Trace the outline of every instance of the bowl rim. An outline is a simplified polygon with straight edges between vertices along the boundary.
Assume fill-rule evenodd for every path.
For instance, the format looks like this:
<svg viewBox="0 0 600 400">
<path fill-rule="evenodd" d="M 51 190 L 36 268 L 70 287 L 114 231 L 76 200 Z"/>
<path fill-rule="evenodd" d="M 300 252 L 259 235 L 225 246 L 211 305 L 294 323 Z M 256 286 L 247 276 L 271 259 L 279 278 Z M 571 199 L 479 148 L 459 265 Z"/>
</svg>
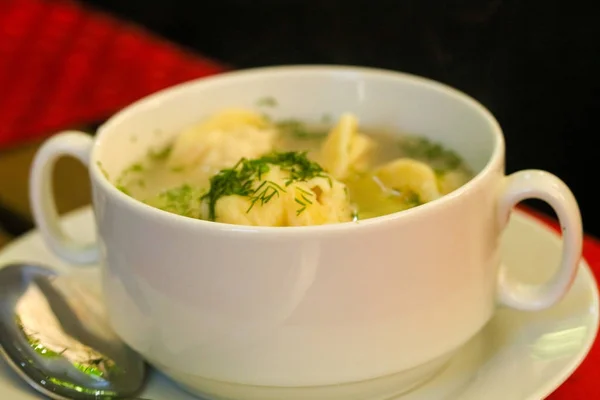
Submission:
<svg viewBox="0 0 600 400">
<path fill-rule="evenodd" d="M 502 167 L 505 149 L 504 137 L 499 123 L 489 110 L 469 95 L 449 85 L 418 75 L 397 71 L 368 67 L 345 65 L 291 65 L 250 68 L 225 72 L 210 76 L 198 78 L 165 88 L 142 98 L 128 105 L 117 112 L 98 128 L 90 156 L 90 179 L 96 183 L 100 189 L 127 207 L 129 211 L 140 214 L 149 219 L 171 224 L 178 223 L 193 229 L 206 229 L 228 233 L 233 232 L 247 232 L 284 235 L 295 234 L 312 235 L 359 229 L 375 228 L 386 223 L 417 218 L 454 203 L 471 192 L 495 170 Z M 193 218 L 171 213 L 148 205 L 122 192 L 108 180 L 97 163 L 98 150 L 102 145 L 108 132 L 114 126 L 134 113 L 140 112 L 165 98 L 187 91 L 192 87 L 217 85 L 226 81 L 252 79 L 268 79 L 275 76 L 308 74 L 348 75 L 353 73 L 366 78 L 379 78 L 394 81 L 409 81 L 453 98 L 467 105 L 486 119 L 494 136 L 494 147 L 492 153 L 485 166 L 468 182 L 452 192 L 417 207 L 381 216 L 363 220 L 321 225 L 281 227 L 239 225 Z"/>
</svg>

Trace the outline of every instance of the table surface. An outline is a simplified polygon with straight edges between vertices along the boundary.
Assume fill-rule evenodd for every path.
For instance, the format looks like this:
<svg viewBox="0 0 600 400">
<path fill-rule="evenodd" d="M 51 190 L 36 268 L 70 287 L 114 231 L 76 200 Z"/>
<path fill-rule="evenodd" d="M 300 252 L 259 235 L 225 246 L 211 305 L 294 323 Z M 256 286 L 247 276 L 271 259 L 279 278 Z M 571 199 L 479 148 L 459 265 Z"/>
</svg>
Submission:
<svg viewBox="0 0 600 400">
<path fill-rule="evenodd" d="M 66 0 L 47 1 L 41 0 L 2 0 L 0 4 L 0 82 L 8 82 L 7 75 L 14 67 L 4 56 L 19 53 L 19 38 L 25 37 L 29 46 L 41 46 L 39 51 L 54 60 L 50 38 L 62 38 L 63 42 L 55 43 L 55 49 L 63 59 L 83 61 L 84 68 L 64 68 L 68 73 L 61 74 L 61 65 L 57 64 L 48 73 L 44 59 L 40 54 L 36 59 L 38 68 L 31 67 L 10 83 L 13 91 L 25 90 L 34 83 L 54 78 L 67 81 L 72 95 L 67 95 L 56 85 L 35 95 L 41 97 L 33 105 L 25 98 L 15 102 L 8 101 L 8 96 L 0 97 L 0 249 L 17 234 L 32 227 L 28 198 L 28 173 L 34 154 L 45 137 L 60 129 L 79 129 L 92 133 L 97 123 L 123 106 L 154 91 L 188 79 L 214 74 L 229 68 L 197 55 L 193 55 L 122 21 L 101 14 L 91 13 Z M 54 181 L 57 205 L 61 214 L 90 203 L 90 188 L 85 168 L 74 159 L 61 159 L 57 165 Z M 555 400 L 583 400 L 600 399 L 600 345 L 597 341 L 585 363 L 548 399 Z M 87 63 L 99 56 L 94 40 L 101 40 L 104 44 L 108 36 L 114 51 L 101 68 L 112 71 L 104 74 L 103 84 L 112 89 L 102 95 L 95 95 L 83 102 L 78 102 L 76 85 L 89 85 L 89 77 L 95 75 L 86 69 Z M 584 254 L 598 278 L 600 274 L 600 242 L 589 236 L 584 244 Z M 32 14 L 43 15 L 52 22 L 53 29 L 41 27 L 44 32 L 43 40 L 33 41 L 28 32 L 22 30 L 36 21 Z M 66 45 L 67 37 L 56 32 L 68 24 L 84 20 L 86 28 L 79 42 Z M 133 57 L 126 56 L 132 49 L 153 55 L 153 68 L 149 69 Z M 40 113 L 39 104 L 43 101 L 55 103 L 51 113 Z M 537 216 L 556 228 L 555 221 L 542 215 Z M 137 77 L 121 72 L 123 68 L 136 71 Z M 70 45 L 71 53 L 64 53 Z M 30 121 L 20 126 L 19 121 Z M 10 41 L 1 35 L 10 35 Z"/>
</svg>

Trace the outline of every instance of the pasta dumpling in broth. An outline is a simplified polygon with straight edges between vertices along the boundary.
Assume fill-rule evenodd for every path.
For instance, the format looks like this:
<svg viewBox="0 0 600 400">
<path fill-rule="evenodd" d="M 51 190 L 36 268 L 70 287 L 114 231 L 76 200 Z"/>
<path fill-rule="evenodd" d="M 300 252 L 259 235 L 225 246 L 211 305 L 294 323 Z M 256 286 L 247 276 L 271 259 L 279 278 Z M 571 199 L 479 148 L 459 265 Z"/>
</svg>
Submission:
<svg viewBox="0 0 600 400">
<path fill-rule="evenodd" d="M 186 168 L 200 165 L 218 170 L 233 165 L 242 158 L 255 158 L 272 151 L 276 137 L 276 132 L 264 117 L 256 113 L 242 109 L 228 109 L 217 114 L 200 124 L 185 130 L 176 137 L 167 161 L 169 168 Z"/>
<path fill-rule="evenodd" d="M 433 170 L 426 164 L 410 159 L 399 158 L 371 171 L 359 175 L 347 180 L 351 198 L 358 206 L 358 219 L 364 219 L 389 214 L 414 207 L 435 199 L 440 196 L 438 188 L 437 178 Z"/>
<path fill-rule="evenodd" d="M 401 158 L 384 165 L 376 170 L 374 174 L 377 179 L 386 187 L 397 192 L 404 193 L 410 193 L 418 196 L 419 203 L 425 203 L 437 199 L 440 195 L 437 179 L 434 170 L 429 166 L 422 162 L 405 158 Z"/>
<path fill-rule="evenodd" d="M 444 195 L 452 192 L 466 183 L 470 179 L 469 174 L 465 171 L 460 169 L 456 169 L 458 170 L 449 171 L 445 173 L 438 177 L 438 185 L 440 190 L 440 194 Z"/>
<path fill-rule="evenodd" d="M 124 192 L 151 206 L 187 217 L 230 224 L 274 227 L 320 225 L 362 220 L 403 211 L 437 199 L 468 182 L 473 175 L 462 159 L 449 149 L 424 137 L 401 134 L 392 135 L 381 132 L 360 133 L 358 117 L 349 113 L 343 114 L 332 127 L 305 124 L 301 121 L 287 119 L 274 121 L 254 111 L 242 109 L 226 109 L 177 135 L 171 145 L 171 149 L 137 163 L 123 172 L 114 184 Z"/>
<path fill-rule="evenodd" d="M 330 132 L 322 145 L 320 157 L 322 164 L 328 172 L 338 179 L 343 179 L 349 176 L 353 172 L 360 171 L 366 169 L 368 163 L 368 159 L 375 147 L 375 143 L 372 139 L 358 131 L 358 120 L 353 114 L 344 114 L 340 118 L 337 124 Z"/>
<path fill-rule="evenodd" d="M 352 211 L 345 185 L 325 173 L 319 165 L 307 159 L 305 154 L 289 152 L 275 154 L 252 160 L 243 160 L 231 169 L 223 170 L 212 178 L 210 190 L 203 198 L 203 213 L 206 219 L 232 224 L 262 226 L 295 226 L 318 225 L 351 221 Z"/>
</svg>

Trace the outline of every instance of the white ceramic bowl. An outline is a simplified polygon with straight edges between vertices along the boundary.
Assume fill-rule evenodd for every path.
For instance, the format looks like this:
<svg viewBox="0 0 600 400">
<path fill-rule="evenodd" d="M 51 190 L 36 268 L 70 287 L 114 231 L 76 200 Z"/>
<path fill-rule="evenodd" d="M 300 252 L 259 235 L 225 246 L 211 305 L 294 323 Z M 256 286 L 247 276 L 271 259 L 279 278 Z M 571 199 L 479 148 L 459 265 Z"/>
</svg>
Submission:
<svg viewBox="0 0 600 400">
<path fill-rule="evenodd" d="M 306 66 L 268 68 L 229 73 L 186 83 L 148 97 L 119 112 L 101 127 L 95 139 L 78 132 L 64 132 L 49 139 L 36 155 L 31 178 L 31 198 L 36 222 L 52 250 L 75 264 L 102 260 L 105 299 L 114 329 L 132 347 L 169 375 L 197 393 L 225 399 L 383 398 L 408 388 L 429 376 L 488 321 L 498 303 L 526 310 L 538 310 L 556 303 L 570 287 L 581 253 L 582 231 L 579 210 L 570 190 L 557 177 L 535 169 L 504 176 L 504 143 L 500 127 L 491 114 L 475 100 L 445 85 L 402 73 L 351 67 Z M 447 196 L 407 211 L 368 220 L 325 226 L 280 228 L 237 226 L 191 219 L 154 209 L 118 191 L 101 172 L 99 162 L 112 178 L 154 146 L 163 145 L 181 129 L 226 106 L 254 106 L 261 97 L 275 97 L 280 105 L 272 111 L 275 116 L 317 120 L 325 113 L 335 116 L 347 111 L 357 114 L 362 126 L 381 127 L 427 136 L 459 152 L 478 174 L 470 182 Z M 562 265 L 554 278 L 542 286 L 530 287 L 511 282 L 503 272 L 499 255 L 499 238 L 513 206 L 523 198 L 541 198 L 555 209 L 563 225 L 564 245 Z M 89 165 L 99 242 L 85 247 L 64 236 L 59 226 L 48 180 L 56 159 L 67 153 Z"/>
</svg>

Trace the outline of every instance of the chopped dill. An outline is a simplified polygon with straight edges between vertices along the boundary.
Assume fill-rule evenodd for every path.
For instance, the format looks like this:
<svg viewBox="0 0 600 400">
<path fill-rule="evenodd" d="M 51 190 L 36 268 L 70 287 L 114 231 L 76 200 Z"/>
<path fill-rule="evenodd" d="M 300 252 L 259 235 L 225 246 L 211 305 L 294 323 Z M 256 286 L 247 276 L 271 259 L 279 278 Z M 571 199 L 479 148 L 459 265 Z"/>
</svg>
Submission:
<svg viewBox="0 0 600 400">
<path fill-rule="evenodd" d="M 321 118 L 321 122 L 325 124 L 330 124 L 332 121 L 332 116 L 329 114 L 323 114 Z"/>
<path fill-rule="evenodd" d="M 131 190 L 130 192 L 131 185 L 137 184 L 138 187 L 145 188 L 145 181 L 137 176 L 133 177 L 131 175 L 139 174 L 145 170 L 146 166 L 142 163 L 138 162 L 131 165 L 127 168 L 122 171 L 115 183 L 116 188 L 131 197 Z"/>
<path fill-rule="evenodd" d="M 263 181 L 255 190 L 254 188 L 253 194 L 249 196 L 252 202 L 246 212 L 248 213 L 254 206 L 259 201 L 261 206 L 269 202 L 274 196 L 279 197 L 280 192 L 286 192 L 286 190 L 276 183 L 271 181 Z"/>
<path fill-rule="evenodd" d="M 136 163 L 132 165 L 124 172 L 139 172 L 143 171 L 144 168 L 142 164 L 140 163 Z"/>
<path fill-rule="evenodd" d="M 123 171 L 115 183 L 117 189 L 126 194 L 131 196 L 131 191 L 125 186 L 129 183 L 125 183 L 130 180 L 128 179 L 131 174 L 142 172 L 144 170 L 144 166 L 140 163 L 135 163 Z"/>
<path fill-rule="evenodd" d="M 123 185 L 122 184 L 118 184 L 117 183 L 116 188 L 125 194 L 129 196 L 131 196 L 131 194 L 129 190 Z"/>
<path fill-rule="evenodd" d="M 168 189 L 162 192 L 157 196 L 151 199 L 146 200 L 145 203 L 165 211 L 189 217 L 195 218 L 199 218 L 199 208 L 200 198 L 203 193 L 202 189 L 194 188 L 188 184 L 183 184 L 183 185 Z"/>
<path fill-rule="evenodd" d="M 297 192 L 299 192 L 295 198 L 295 202 L 299 204 L 301 206 L 300 208 L 296 210 L 296 216 L 298 216 L 303 213 L 306 209 L 307 205 L 309 205 L 313 204 L 312 201 L 306 196 L 313 196 L 313 194 L 305 190 L 300 187 L 296 187 Z"/>
<path fill-rule="evenodd" d="M 300 121 L 292 119 L 289 119 L 280 121 L 275 124 L 277 128 L 285 134 L 300 139 L 316 139 L 325 137 L 327 135 L 327 131 L 313 130 L 309 129 L 306 124 Z"/>
<path fill-rule="evenodd" d="M 154 150 L 150 149 L 148 152 L 148 158 L 158 161 L 159 160 L 163 160 L 167 158 L 170 154 L 172 149 L 172 145 L 169 145 L 159 150 Z"/>
<path fill-rule="evenodd" d="M 434 173 L 438 179 L 443 178 L 448 171 L 444 169 L 440 168 L 433 168 Z"/>
<path fill-rule="evenodd" d="M 406 156 L 435 164 L 436 169 L 439 171 L 444 171 L 456 169 L 461 166 L 462 162 L 461 158 L 454 152 L 445 148 L 440 144 L 432 141 L 424 137 L 408 137 L 401 142 L 400 147 Z"/>
<path fill-rule="evenodd" d="M 406 193 L 405 197 L 405 201 L 408 207 L 410 208 L 418 206 L 424 204 L 419 195 L 420 194 L 411 191 L 411 192 Z"/>
<path fill-rule="evenodd" d="M 207 201 L 209 214 L 208 218 L 214 221 L 216 217 L 216 204 L 219 199 L 226 196 L 235 195 L 249 198 L 251 202 L 248 212 L 258 203 L 262 206 L 275 197 L 279 197 L 281 192 L 286 192 L 284 187 L 271 181 L 263 181 L 263 176 L 267 174 L 272 166 L 277 166 L 284 172 L 288 173 L 288 178 L 285 182 L 285 187 L 294 182 L 305 181 L 315 177 L 324 177 L 329 179 L 330 184 L 333 184 L 321 166 L 317 163 L 308 159 L 306 152 L 276 152 L 251 160 L 243 158 L 236 163 L 232 168 L 222 170 L 210 179 L 210 190 L 201 199 Z M 300 199 L 302 207 L 306 207 L 306 194 L 301 194 Z"/>
<path fill-rule="evenodd" d="M 411 190 L 406 191 L 395 188 L 392 189 L 394 193 L 390 196 L 395 199 L 400 199 L 405 204 L 407 209 L 415 207 L 424 204 L 419 195 L 419 194 Z"/>
<path fill-rule="evenodd" d="M 266 97 L 261 98 L 255 103 L 260 107 L 275 107 L 278 105 L 277 101 L 274 97 L 268 96 Z"/>
<path fill-rule="evenodd" d="M 108 172 L 106 170 L 103 165 L 99 160 L 97 163 L 97 165 L 104 176 L 106 179 L 110 179 L 109 176 Z"/>
</svg>

